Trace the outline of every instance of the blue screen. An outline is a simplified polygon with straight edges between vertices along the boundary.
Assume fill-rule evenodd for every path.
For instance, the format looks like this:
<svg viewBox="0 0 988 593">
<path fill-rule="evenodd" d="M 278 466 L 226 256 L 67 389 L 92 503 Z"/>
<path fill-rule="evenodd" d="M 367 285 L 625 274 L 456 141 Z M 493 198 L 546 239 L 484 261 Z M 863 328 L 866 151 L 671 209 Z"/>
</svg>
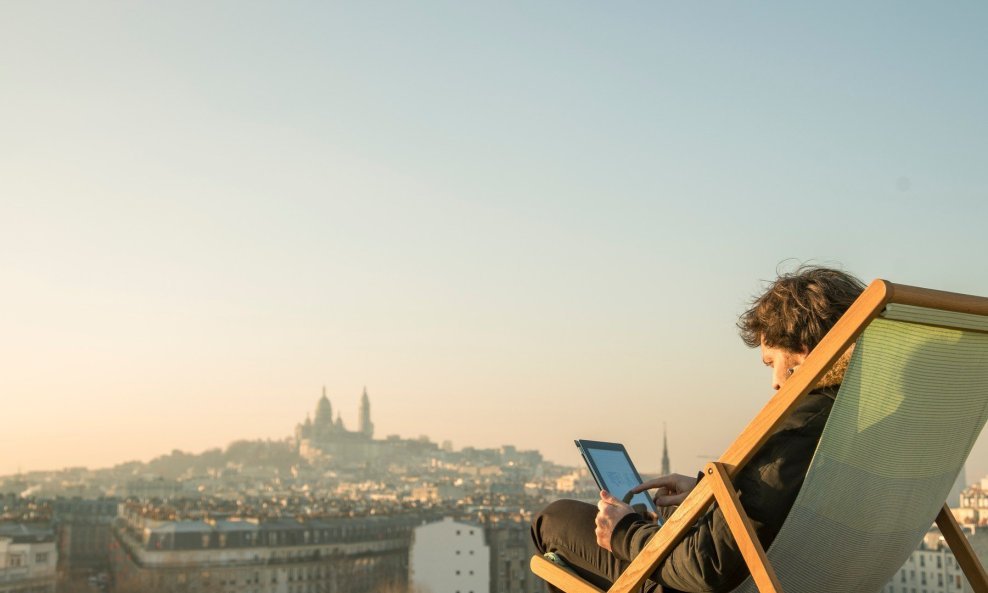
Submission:
<svg viewBox="0 0 988 593">
<path fill-rule="evenodd" d="M 624 453 L 620 451 L 599 449 L 587 449 L 596 466 L 605 489 L 617 498 L 622 499 L 629 490 L 640 484 L 630 463 Z M 653 510 L 654 506 L 646 491 L 635 495 L 630 504 L 645 504 L 647 508 Z"/>
</svg>

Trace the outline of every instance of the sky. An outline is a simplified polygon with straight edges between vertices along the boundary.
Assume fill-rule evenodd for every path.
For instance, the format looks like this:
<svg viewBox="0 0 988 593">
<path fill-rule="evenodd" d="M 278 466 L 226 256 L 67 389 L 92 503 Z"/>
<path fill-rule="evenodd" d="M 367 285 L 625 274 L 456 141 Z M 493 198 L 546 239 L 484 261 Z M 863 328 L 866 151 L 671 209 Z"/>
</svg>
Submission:
<svg viewBox="0 0 988 593">
<path fill-rule="evenodd" d="M 982 3 L 787 3 L 359 2 L 13 2 L 0 5 L 0 474 L 75 466 L 102 467 L 180 450 L 197 452 L 239 439 L 284 438 L 313 410 L 323 387 L 349 427 L 355 428 L 360 394 L 367 387 L 377 434 L 449 440 L 456 446 L 536 448 L 554 462 L 579 465 L 574 437 L 624 442 L 642 471 L 658 470 L 665 426 L 673 471 L 690 473 L 721 453 L 772 394 L 768 371 L 736 335 L 735 320 L 766 280 L 802 261 L 839 266 L 861 277 L 988 296 L 988 113 L 988 7 Z M 980 439 L 966 467 L 971 481 L 988 474 L 988 439 Z"/>
</svg>

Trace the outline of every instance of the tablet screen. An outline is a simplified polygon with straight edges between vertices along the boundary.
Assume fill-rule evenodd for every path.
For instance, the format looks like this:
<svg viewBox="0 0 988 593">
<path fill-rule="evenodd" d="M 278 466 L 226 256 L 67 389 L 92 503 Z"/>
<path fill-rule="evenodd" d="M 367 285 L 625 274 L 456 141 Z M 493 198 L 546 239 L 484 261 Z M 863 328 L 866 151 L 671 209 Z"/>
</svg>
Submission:
<svg viewBox="0 0 988 593">
<path fill-rule="evenodd" d="M 577 441 L 599 486 L 607 490 L 618 499 L 622 499 L 628 491 L 641 483 L 640 477 L 623 446 L 615 443 L 606 443 L 590 441 Z M 655 511 L 655 505 L 646 491 L 635 495 L 630 504 L 643 504 L 650 510 Z"/>
</svg>

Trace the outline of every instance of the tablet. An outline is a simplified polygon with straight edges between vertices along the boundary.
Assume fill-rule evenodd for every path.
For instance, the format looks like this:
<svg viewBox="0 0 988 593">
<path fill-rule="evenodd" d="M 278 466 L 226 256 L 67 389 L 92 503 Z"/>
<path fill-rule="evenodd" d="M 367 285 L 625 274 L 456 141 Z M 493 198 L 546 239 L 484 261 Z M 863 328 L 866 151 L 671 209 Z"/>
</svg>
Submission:
<svg viewBox="0 0 988 593">
<path fill-rule="evenodd" d="M 579 439 L 574 442 L 583 456 L 599 488 L 606 490 L 620 500 L 634 487 L 640 485 L 642 481 L 625 448 L 622 444 Z M 636 494 L 631 501 L 631 505 L 642 504 L 649 510 L 657 514 L 656 506 L 647 491 Z"/>
</svg>

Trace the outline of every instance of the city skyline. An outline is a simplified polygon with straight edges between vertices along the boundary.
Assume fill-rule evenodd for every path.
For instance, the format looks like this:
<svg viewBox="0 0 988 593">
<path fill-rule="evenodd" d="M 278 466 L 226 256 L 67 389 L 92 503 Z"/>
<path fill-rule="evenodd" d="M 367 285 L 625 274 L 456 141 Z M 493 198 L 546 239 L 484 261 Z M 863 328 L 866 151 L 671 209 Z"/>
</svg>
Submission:
<svg viewBox="0 0 988 593">
<path fill-rule="evenodd" d="M 401 435 L 397 434 L 377 435 L 375 440 L 373 417 L 370 410 L 370 398 L 365 385 L 362 391 L 358 412 L 354 415 L 356 420 L 356 429 L 347 428 L 343 413 L 333 405 L 324 385 L 321 394 L 311 410 L 304 415 L 304 419 L 296 423 L 292 432 L 280 438 L 256 438 L 244 437 L 235 439 L 227 443 L 198 451 L 183 451 L 175 448 L 160 453 L 148 459 L 127 459 L 105 466 L 83 466 L 65 465 L 60 467 L 23 469 L 7 474 L 0 474 L 0 478 L 10 478 L 21 474 L 42 473 L 56 473 L 61 471 L 77 469 L 81 467 L 87 470 L 102 470 L 134 462 L 143 463 L 178 452 L 195 455 L 218 449 L 226 449 L 235 444 L 247 442 L 289 442 L 294 448 L 305 447 L 304 443 L 322 438 L 337 438 L 352 439 L 356 437 L 370 441 L 412 440 L 417 441 L 427 440 L 446 449 L 453 450 L 454 443 L 447 440 L 433 440 L 426 434 L 412 435 Z M 663 449 L 663 464 L 669 464 L 666 445 L 664 438 Z M 468 449 L 477 448 L 466 443 L 458 449 Z M 318 431 L 326 429 L 332 431 L 318 436 Z M 511 443 L 505 443 L 501 447 L 515 448 Z M 582 467 L 577 464 L 571 467 Z"/>
<path fill-rule="evenodd" d="M 246 442 L 274 441 L 293 442 L 293 446 L 298 447 L 307 436 L 302 431 L 304 427 L 310 427 L 317 424 L 324 400 L 331 403 L 324 385 L 320 397 L 314 407 L 314 413 L 306 413 L 304 421 L 296 423 L 294 432 L 279 438 L 258 438 L 242 437 L 223 444 L 197 451 L 183 451 L 179 449 L 170 449 L 144 459 L 124 459 L 119 462 L 104 466 L 81 466 L 88 470 L 107 469 L 132 462 L 144 463 L 177 452 L 187 453 L 195 455 L 218 449 L 223 450 L 235 444 Z M 335 416 L 329 411 L 330 424 L 343 433 L 362 435 L 370 439 L 373 434 L 373 425 L 367 388 L 363 386 L 358 411 L 355 415 L 357 430 L 347 430 L 341 412 L 337 407 Z M 645 465 L 640 466 L 641 473 L 651 475 L 664 475 L 672 472 L 668 446 L 668 428 L 663 424 L 660 464 L 656 469 Z M 470 444 L 457 444 L 447 439 L 435 439 L 426 434 L 412 435 L 394 434 L 378 435 L 378 440 L 393 439 L 428 440 L 445 448 L 456 449 L 477 448 Z M 60 467 L 27 469 L 7 474 L 0 473 L 0 478 L 15 476 L 21 474 L 56 472 L 75 468 L 80 466 L 67 465 Z M 988 474 L 969 473 L 966 465 L 958 479 L 958 485 L 966 485 L 972 480 L 988 479 Z M 572 467 L 582 471 L 584 467 L 582 459 L 578 454 L 573 456 L 575 460 L 561 459 L 548 459 L 552 462 L 565 467 Z M 707 461 L 715 459 L 715 455 L 701 454 L 696 458 L 697 468 Z M 502 443 L 500 447 L 516 447 L 510 443 Z M 542 450 L 532 449 L 542 455 Z M 493 448 L 489 445 L 478 448 Z"/>
<path fill-rule="evenodd" d="M 877 5 L 643 5 L 620 10 L 550 1 L 533 5 L 245 3 L 222 1 L 135 5 L 12 3 L 0 4 L 0 248 L 5 255 L 0 276 L 0 399 L 4 403 L 0 472 L 71 466 L 102 467 L 173 450 L 201 451 L 240 439 L 284 438 L 300 420 L 323 383 L 346 419 L 355 418 L 363 384 L 375 400 L 375 434 L 424 435 L 462 447 L 517 446 L 578 467 L 574 437 L 623 442 L 643 471 L 660 468 L 663 422 L 669 427 L 673 472 L 690 473 L 722 452 L 773 393 L 758 352 L 741 344 L 734 323 L 763 282 L 803 261 L 840 266 L 861 277 L 986 296 L 988 152 L 988 81 L 976 74 L 988 59 L 987 6 Z M 988 474 L 988 440 L 980 439 L 968 463 L 970 477 Z"/>
</svg>

